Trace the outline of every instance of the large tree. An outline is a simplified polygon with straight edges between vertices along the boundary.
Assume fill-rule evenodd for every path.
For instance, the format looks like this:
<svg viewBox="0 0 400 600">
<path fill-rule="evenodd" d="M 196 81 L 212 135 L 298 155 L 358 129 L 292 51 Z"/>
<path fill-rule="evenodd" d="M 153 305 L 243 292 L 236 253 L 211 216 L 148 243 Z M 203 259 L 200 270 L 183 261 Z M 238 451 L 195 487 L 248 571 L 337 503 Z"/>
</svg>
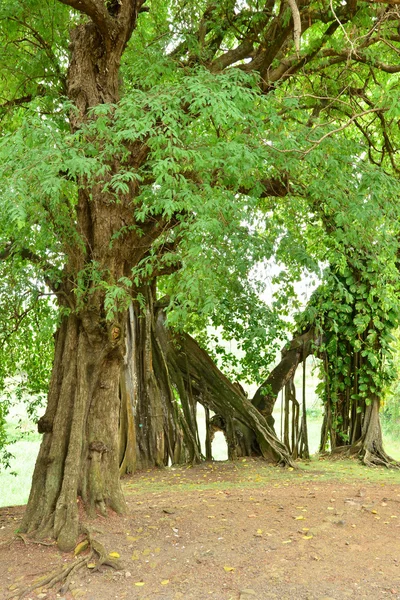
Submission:
<svg viewBox="0 0 400 600">
<path fill-rule="evenodd" d="M 190 240 L 200 231 L 224 239 L 224 230 L 243 224 L 261 199 L 286 197 L 291 185 L 303 185 L 305 163 L 311 170 L 316 163 L 302 161 L 316 147 L 320 166 L 326 138 L 357 119 L 351 102 L 343 102 L 341 89 L 330 90 L 326 98 L 323 74 L 337 83 L 338 65 L 351 74 L 352 64 L 365 65 L 374 72 L 397 73 L 397 18 L 393 11 L 366 3 L 282 2 L 145 2 L 130 0 L 61 0 L 57 2 L 1 3 L 3 59 L 8 75 L 2 82 L 4 136 L 2 142 L 2 197 L 7 219 L 2 235 L 5 255 L 27 259 L 44 273 L 43 280 L 57 298 L 60 313 L 47 409 L 39 424 L 44 436 L 35 470 L 30 498 L 22 527 L 27 533 L 55 538 L 62 550 L 73 548 L 79 531 L 78 495 L 89 512 L 125 509 L 119 481 L 119 382 L 130 299 L 143 304 L 142 285 L 148 279 L 169 270 L 176 260 L 176 247 L 183 247 L 190 263 Z M 364 93 L 373 106 L 359 109 L 359 116 L 382 113 L 387 109 Z M 302 197 L 316 201 L 315 185 Z M 361 157 L 362 147 L 346 161 L 352 163 Z M 259 425 L 272 435 L 264 418 L 258 417 Z M 302 94 L 295 85 L 302 75 Z M 332 121 L 323 128 L 325 112 Z M 317 132 L 307 139 L 315 123 Z M 185 308 L 182 292 L 178 303 Z M 287 88 L 293 77 L 293 93 Z M 277 226 L 276 240 L 283 238 Z M 278 224 L 282 206 L 276 210 Z"/>
</svg>

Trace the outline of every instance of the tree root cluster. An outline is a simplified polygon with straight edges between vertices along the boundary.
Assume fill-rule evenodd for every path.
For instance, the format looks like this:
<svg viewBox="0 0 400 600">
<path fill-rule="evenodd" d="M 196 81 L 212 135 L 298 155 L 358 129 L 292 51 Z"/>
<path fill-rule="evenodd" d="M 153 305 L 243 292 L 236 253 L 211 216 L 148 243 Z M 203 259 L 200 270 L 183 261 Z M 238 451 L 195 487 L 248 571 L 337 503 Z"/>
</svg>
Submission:
<svg viewBox="0 0 400 600">
<path fill-rule="evenodd" d="M 350 446 L 338 446 L 331 452 L 322 453 L 321 455 L 333 458 L 333 457 L 356 458 L 360 460 L 365 466 L 372 467 L 382 467 L 396 469 L 400 469 L 400 463 L 394 459 L 385 452 L 380 444 L 372 444 L 372 447 L 368 449 L 359 441 Z"/>
<path fill-rule="evenodd" d="M 76 556 L 72 562 L 62 568 L 52 572 L 45 576 L 35 580 L 32 584 L 21 589 L 14 589 L 6 600 L 14 599 L 21 600 L 27 595 L 40 588 L 44 588 L 48 589 L 55 588 L 56 592 L 64 595 L 68 590 L 73 578 L 79 571 L 85 567 L 90 569 L 91 573 L 97 571 L 103 566 L 107 566 L 117 570 L 122 568 L 121 562 L 114 558 L 110 557 L 105 548 L 100 542 L 92 537 L 89 531 L 85 527 L 84 532 L 86 534 L 87 546 L 89 552 L 83 556 Z M 25 544 L 27 543 L 25 537 L 17 535 L 22 538 Z"/>
<path fill-rule="evenodd" d="M 366 449 L 360 457 L 364 465 L 371 467 L 382 466 L 388 468 L 400 469 L 400 463 L 388 455 L 384 451 L 383 449 L 375 449 L 372 453 L 370 450 Z"/>
</svg>

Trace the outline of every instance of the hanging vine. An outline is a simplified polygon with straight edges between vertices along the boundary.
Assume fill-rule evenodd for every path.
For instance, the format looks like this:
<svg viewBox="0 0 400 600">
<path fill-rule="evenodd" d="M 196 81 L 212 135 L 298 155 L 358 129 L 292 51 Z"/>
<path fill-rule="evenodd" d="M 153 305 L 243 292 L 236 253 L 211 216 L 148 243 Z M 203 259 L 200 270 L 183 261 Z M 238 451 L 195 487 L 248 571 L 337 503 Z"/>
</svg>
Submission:
<svg viewBox="0 0 400 600">
<path fill-rule="evenodd" d="M 342 275 L 330 271 L 324 284 L 319 287 L 299 320 L 300 327 L 312 324 L 320 332 L 323 341 L 317 352 L 322 359 L 323 380 L 317 390 L 323 402 L 325 411 L 321 435 L 320 451 L 327 449 L 329 442 L 331 451 L 338 452 L 359 453 L 365 463 L 390 465 L 395 462 L 383 451 L 379 414 L 379 409 L 385 390 L 396 374 L 392 358 L 391 343 L 394 338 L 392 333 L 398 325 L 399 310 L 395 292 L 395 282 L 383 281 L 382 274 L 367 264 L 363 270 L 347 268 Z"/>
</svg>

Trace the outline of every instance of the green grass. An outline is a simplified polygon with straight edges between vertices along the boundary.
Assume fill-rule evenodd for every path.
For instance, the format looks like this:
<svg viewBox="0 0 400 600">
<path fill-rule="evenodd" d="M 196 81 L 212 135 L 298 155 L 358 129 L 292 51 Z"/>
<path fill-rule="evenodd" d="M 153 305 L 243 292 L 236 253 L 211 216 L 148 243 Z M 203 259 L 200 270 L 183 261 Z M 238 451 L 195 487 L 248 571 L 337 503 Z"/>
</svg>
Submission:
<svg viewBox="0 0 400 600">
<path fill-rule="evenodd" d="M 10 469 L 0 471 L 0 506 L 21 505 L 26 503 L 28 499 L 34 467 L 42 436 L 37 433 L 36 427 L 27 417 L 25 406 L 22 404 L 14 406 L 8 420 L 6 430 L 8 439 L 12 442 L 7 446 L 7 450 L 13 457 L 10 461 Z"/>
<path fill-rule="evenodd" d="M 8 447 L 9 452 L 15 456 L 11 461 L 11 469 L 7 471 L 0 471 L 0 506 L 18 505 L 25 504 L 28 499 L 32 475 L 41 437 L 24 415 L 14 414 L 12 420 L 7 426 L 10 439 L 17 440 Z M 314 480 L 345 479 L 357 479 L 361 481 L 370 481 L 396 483 L 400 484 L 400 471 L 380 469 L 368 469 L 364 467 L 356 460 L 347 461 L 335 460 L 323 460 L 314 457 L 309 464 L 302 463 L 288 481 L 294 482 L 306 479 Z M 235 467 L 240 470 L 249 469 L 249 485 L 266 485 L 282 479 L 282 471 L 268 466 L 263 462 L 257 472 L 262 474 L 256 476 L 260 478 L 257 482 L 250 475 L 250 469 L 246 462 L 238 462 Z M 309 441 L 311 453 L 315 453 L 318 448 L 322 418 L 308 418 Z M 387 453 L 395 459 L 400 461 L 400 440 L 385 434 L 384 439 L 384 446 Z M 226 458 L 226 442 L 219 440 L 219 449 L 212 448 L 215 453 L 220 452 L 221 456 L 215 454 L 215 458 L 220 459 Z M 277 432 L 280 432 L 280 405 L 275 415 Z M 224 481 L 227 487 L 234 487 L 237 483 Z M 147 484 L 141 477 L 137 485 Z M 218 484 L 209 482 L 210 487 L 214 487 Z"/>
<path fill-rule="evenodd" d="M 138 473 L 135 477 L 124 479 L 124 489 L 128 495 L 148 493 L 161 493 L 167 489 L 171 492 L 240 489 L 264 489 L 270 487 L 276 488 L 300 485 L 305 483 L 313 485 L 322 485 L 326 482 L 334 481 L 340 484 L 356 484 L 360 486 L 369 484 L 392 485 L 400 485 L 400 471 L 381 468 L 368 468 L 355 459 L 322 459 L 316 457 L 306 463 L 297 463 L 297 468 L 285 469 L 267 464 L 261 460 L 245 459 L 232 464 L 220 463 L 209 465 L 209 469 L 196 467 L 192 468 L 184 466 L 162 471 L 150 471 Z"/>
</svg>

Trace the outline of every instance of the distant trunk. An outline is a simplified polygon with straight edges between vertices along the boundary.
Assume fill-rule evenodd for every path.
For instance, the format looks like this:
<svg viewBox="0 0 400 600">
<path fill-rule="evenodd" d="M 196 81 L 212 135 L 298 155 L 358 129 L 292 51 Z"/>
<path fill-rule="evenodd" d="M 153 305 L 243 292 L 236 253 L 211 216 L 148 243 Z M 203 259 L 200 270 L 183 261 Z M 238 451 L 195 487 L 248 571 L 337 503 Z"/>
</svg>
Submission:
<svg viewBox="0 0 400 600">
<path fill-rule="evenodd" d="M 223 430 L 227 440 L 229 458 L 233 459 L 239 456 L 258 455 L 283 464 L 291 464 L 290 457 L 262 416 L 251 404 L 241 388 L 227 379 L 203 349 L 188 334 L 175 334 L 166 327 L 164 310 L 147 291 L 143 295 L 147 298 L 145 307 L 132 306 L 129 319 L 127 352 L 121 387 L 122 392 L 121 473 L 129 472 L 137 468 L 187 462 L 198 462 L 203 459 L 197 426 L 196 411 L 197 402 L 205 406 L 206 417 L 210 408 L 217 415 L 208 420 L 206 454 L 209 459 L 211 455 L 211 442 L 216 430 Z"/>
<path fill-rule="evenodd" d="M 121 378 L 120 462 L 120 474 L 133 472 L 138 469 L 175 464 L 190 462 L 198 462 L 201 458 L 201 453 L 197 438 L 197 424 L 191 413 L 184 410 L 182 405 L 177 401 L 178 395 L 177 386 L 173 386 L 166 358 L 158 342 L 155 321 L 154 292 L 150 286 L 141 290 L 142 296 L 146 301 L 144 307 L 135 302 L 129 308 L 126 344 L 126 352 Z"/>
<path fill-rule="evenodd" d="M 299 364 L 316 351 L 316 349 L 321 342 L 319 337 L 313 328 L 311 328 L 303 334 L 296 335 L 291 342 L 289 348 L 285 347 L 282 351 L 282 359 L 259 388 L 253 398 L 252 403 L 265 417 L 270 425 L 274 426 L 274 420 L 272 414 L 279 393 L 293 378 Z"/>
<path fill-rule="evenodd" d="M 228 440 L 232 439 L 232 449 L 234 445 L 235 427 L 231 420 L 235 420 L 253 432 L 261 454 L 266 459 L 285 464 L 291 464 L 291 460 L 286 450 L 264 418 L 243 393 L 238 386 L 231 383 L 219 370 L 204 350 L 187 334 L 173 335 L 165 326 L 165 315 L 161 310 L 158 314 L 156 324 L 160 345 L 166 355 L 172 381 L 179 382 L 179 386 L 186 395 L 190 405 L 192 397 L 219 415 L 223 417 L 227 426 Z"/>
<path fill-rule="evenodd" d="M 347 354 L 350 358 L 348 372 L 339 372 L 335 365 L 330 362 L 327 353 L 319 351 L 322 340 L 311 327 L 307 332 L 294 338 L 289 347 L 282 350 L 282 359 L 256 393 L 252 402 L 270 423 L 273 419 L 272 414 L 279 391 L 285 388 L 285 402 L 283 406 L 283 443 L 293 458 L 308 456 L 306 410 L 304 403 L 302 409 L 302 421 L 299 420 L 299 404 L 297 400 L 293 382 L 295 373 L 300 363 L 305 361 L 307 356 L 314 354 L 323 361 L 325 384 L 324 407 L 325 411 L 321 429 L 320 452 L 325 452 L 329 443 L 330 452 L 351 455 L 357 454 L 364 463 L 370 466 L 375 465 L 393 466 L 397 463 L 383 451 L 383 446 L 379 411 L 380 399 L 374 395 L 366 399 L 360 397 L 359 374 L 362 364 L 361 352 L 355 352 L 349 340 L 341 340 L 342 346 L 347 348 Z M 305 374 L 303 370 L 303 398 L 305 389 Z"/>
<path fill-rule="evenodd" d="M 304 333 L 295 336 L 290 343 L 289 347 L 284 347 L 281 360 L 257 391 L 251 402 L 264 416 L 271 427 L 274 427 L 273 410 L 280 391 L 284 390 L 285 400 L 283 405 L 282 426 L 283 424 L 282 437 L 284 445 L 293 458 L 309 458 L 307 424 L 305 398 L 306 381 L 305 377 L 305 364 L 308 356 L 317 353 L 322 340 L 312 327 Z M 296 397 L 296 391 L 294 383 L 294 378 L 297 368 L 303 362 L 303 400 L 300 420 L 300 405 Z"/>
</svg>

